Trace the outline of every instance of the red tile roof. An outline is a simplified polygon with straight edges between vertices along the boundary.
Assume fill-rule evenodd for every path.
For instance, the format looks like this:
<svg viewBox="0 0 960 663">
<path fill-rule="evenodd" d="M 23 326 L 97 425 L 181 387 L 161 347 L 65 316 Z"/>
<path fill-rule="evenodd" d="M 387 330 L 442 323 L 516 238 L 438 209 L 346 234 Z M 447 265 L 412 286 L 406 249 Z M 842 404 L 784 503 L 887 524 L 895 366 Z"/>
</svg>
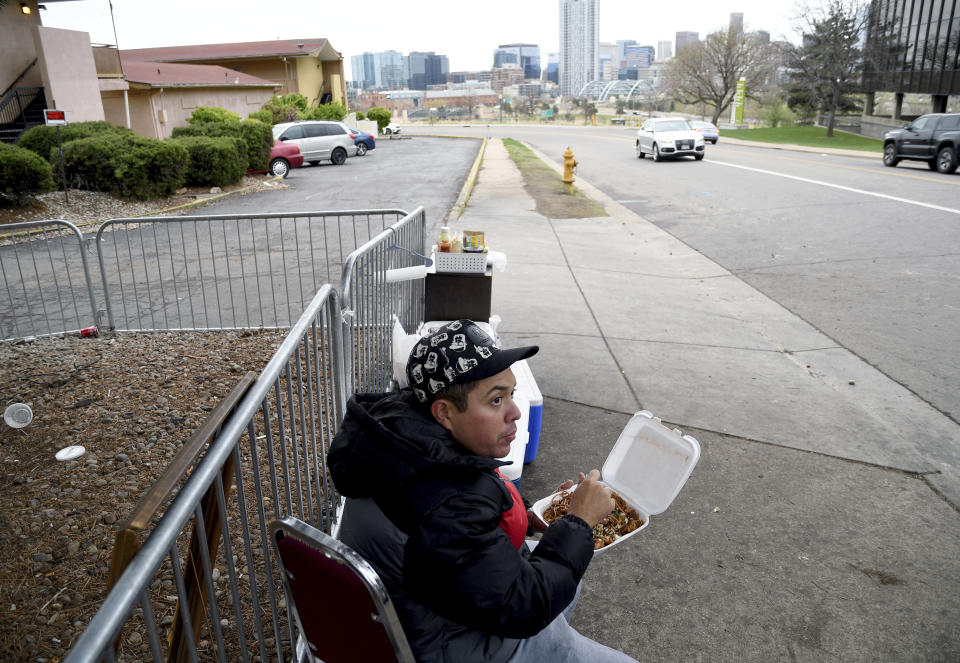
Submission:
<svg viewBox="0 0 960 663">
<path fill-rule="evenodd" d="M 122 57 L 127 60 L 152 61 L 164 61 L 168 62 L 185 61 L 239 59 L 305 55 L 321 49 L 334 52 L 325 38 L 317 39 L 281 39 L 268 41 L 194 45 L 125 50 L 121 51 Z"/>
<path fill-rule="evenodd" d="M 280 87 L 278 83 L 216 65 L 200 65 L 157 62 L 140 62 L 128 60 L 122 52 L 122 64 L 125 76 L 128 81 L 158 86 L 211 86 L 218 85 L 248 87 L 255 86 L 259 87 L 266 86 Z"/>
</svg>

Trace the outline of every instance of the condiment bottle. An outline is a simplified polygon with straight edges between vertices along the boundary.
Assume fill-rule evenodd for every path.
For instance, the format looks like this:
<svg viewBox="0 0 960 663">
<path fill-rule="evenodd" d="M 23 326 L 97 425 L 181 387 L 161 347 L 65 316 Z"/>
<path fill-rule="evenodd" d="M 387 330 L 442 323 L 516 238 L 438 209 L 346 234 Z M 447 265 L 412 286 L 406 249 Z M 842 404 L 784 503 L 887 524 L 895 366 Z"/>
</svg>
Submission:
<svg viewBox="0 0 960 663">
<path fill-rule="evenodd" d="M 451 244 L 451 253 L 463 253 L 463 241 L 461 233 L 458 232 L 454 234 Z"/>
<path fill-rule="evenodd" d="M 438 252 L 451 252 L 451 238 L 448 226 L 444 226 L 440 228 L 440 232 L 437 241 Z"/>
</svg>

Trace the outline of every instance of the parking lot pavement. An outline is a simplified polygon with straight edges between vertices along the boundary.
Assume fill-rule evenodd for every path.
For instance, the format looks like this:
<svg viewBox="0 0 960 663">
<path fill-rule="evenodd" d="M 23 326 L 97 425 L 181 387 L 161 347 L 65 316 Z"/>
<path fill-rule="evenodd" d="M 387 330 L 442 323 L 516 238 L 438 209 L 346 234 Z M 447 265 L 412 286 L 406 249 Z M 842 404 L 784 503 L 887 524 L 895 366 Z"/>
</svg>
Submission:
<svg viewBox="0 0 960 663">
<path fill-rule="evenodd" d="M 290 188 L 229 199 L 203 208 L 202 214 L 281 213 L 338 210 L 381 209 L 401 209 L 409 212 L 422 205 L 426 211 L 428 232 L 440 226 L 455 202 L 481 144 L 479 139 L 420 137 L 390 139 L 379 137 L 374 150 L 362 157 L 350 157 L 343 166 L 335 166 L 328 162 L 294 169 L 285 181 Z"/>
</svg>

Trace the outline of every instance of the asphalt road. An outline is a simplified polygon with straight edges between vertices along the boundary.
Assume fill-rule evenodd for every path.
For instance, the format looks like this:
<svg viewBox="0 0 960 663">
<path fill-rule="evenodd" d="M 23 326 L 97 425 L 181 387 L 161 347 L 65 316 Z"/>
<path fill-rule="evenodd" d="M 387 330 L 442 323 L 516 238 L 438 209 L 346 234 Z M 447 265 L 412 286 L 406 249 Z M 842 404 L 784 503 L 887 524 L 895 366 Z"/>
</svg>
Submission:
<svg viewBox="0 0 960 663">
<path fill-rule="evenodd" d="M 182 211 L 180 215 L 303 214 L 301 218 L 267 223 L 226 221 L 181 225 L 173 223 L 105 233 L 103 240 L 115 327 L 122 329 L 195 328 L 291 324 L 322 282 L 339 283 L 342 258 L 380 229 L 381 217 L 348 215 L 308 221 L 309 212 L 361 210 L 425 210 L 428 236 L 434 234 L 454 205 L 479 148 L 481 141 L 418 137 L 411 139 L 378 140 L 376 149 L 365 156 L 350 158 L 342 167 L 326 163 L 294 169 L 286 180 L 288 188 L 237 197 Z M 76 240 L 62 245 L 55 238 L 47 242 L 0 247 L 0 269 L 7 284 L 0 307 L 0 339 L 49 333 L 95 324 L 86 289 Z M 106 308 L 96 254 L 89 255 L 96 308 Z"/>
<path fill-rule="evenodd" d="M 482 126 L 410 129 L 416 131 L 517 138 L 560 161 L 568 145 L 579 162 L 576 175 L 720 264 L 957 422 L 960 418 L 957 395 L 960 384 L 960 236 L 960 173 L 944 175 L 928 170 L 924 163 L 903 163 L 895 169 L 882 167 L 880 157 L 862 158 L 748 147 L 723 142 L 707 146 L 707 158 L 659 162 L 637 159 L 633 147 L 634 129 L 583 127 Z"/>
<path fill-rule="evenodd" d="M 425 209 L 428 230 L 439 227 L 455 202 L 480 145 L 479 141 L 420 137 L 409 139 L 402 136 L 396 139 L 377 138 L 375 149 L 364 156 L 350 158 L 340 167 L 327 162 L 292 170 L 286 181 L 292 189 L 228 199 L 219 204 L 203 207 L 202 214 L 281 213 L 334 210 L 401 209 L 409 212 L 422 205 Z"/>
</svg>

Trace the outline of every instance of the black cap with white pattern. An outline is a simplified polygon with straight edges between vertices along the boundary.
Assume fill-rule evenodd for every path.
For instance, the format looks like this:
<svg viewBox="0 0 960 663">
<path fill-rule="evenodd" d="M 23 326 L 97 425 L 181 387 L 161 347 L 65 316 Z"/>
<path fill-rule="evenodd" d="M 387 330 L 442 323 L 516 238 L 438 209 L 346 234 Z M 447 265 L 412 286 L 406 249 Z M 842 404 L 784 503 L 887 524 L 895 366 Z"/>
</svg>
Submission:
<svg viewBox="0 0 960 663">
<path fill-rule="evenodd" d="M 499 348 L 491 337 L 472 320 L 462 319 L 444 325 L 433 333 L 420 339 L 413 348 L 408 359 L 406 369 L 409 384 L 420 404 L 431 402 L 438 393 L 451 385 L 477 381 L 500 373 L 517 361 L 533 356 L 539 349 L 538 345 L 506 349 Z"/>
</svg>

